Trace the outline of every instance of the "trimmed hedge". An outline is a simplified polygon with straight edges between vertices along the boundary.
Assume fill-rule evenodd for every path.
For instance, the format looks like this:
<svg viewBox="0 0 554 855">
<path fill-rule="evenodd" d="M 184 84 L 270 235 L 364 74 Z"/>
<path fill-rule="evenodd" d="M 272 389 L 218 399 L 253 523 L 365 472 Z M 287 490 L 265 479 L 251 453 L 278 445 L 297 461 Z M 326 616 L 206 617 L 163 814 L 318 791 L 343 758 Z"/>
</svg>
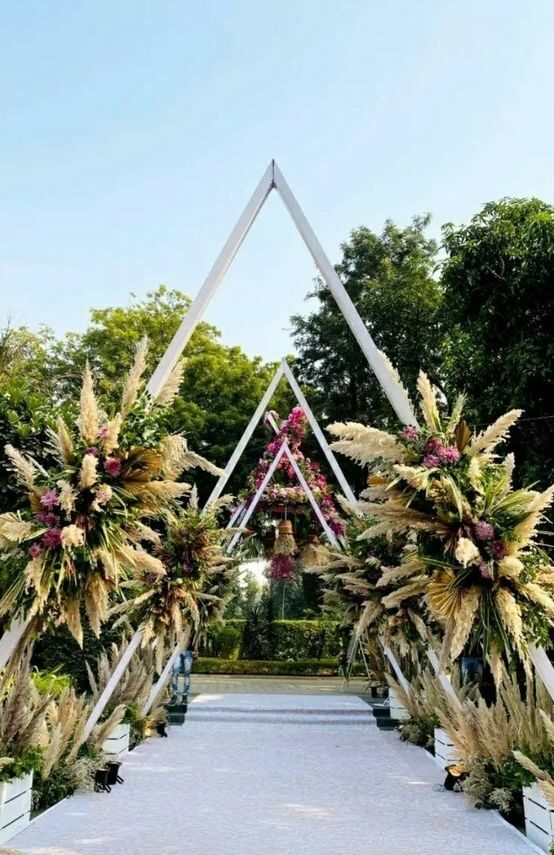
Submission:
<svg viewBox="0 0 554 855">
<path fill-rule="evenodd" d="M 339 676 L 339 665 L 335 659 L 310 659 L 294 661 L 282 661 L 268 660 L 264 661 L 246 660 L 226 660 L 214 658 L 200 658 L 193 664 L 193 673 L 200 674 L 258 675 L 289 676 Z M 352 675 L 365 673 L 360 663 L 355 663 L 352 671 Z"/>
<path fill-rule="evenodd" d="M 267 640 L 269 652 L 267 657 L 268 661 L 297 659 L 308 660 L 330 659 L 340 654 L 342 649 L 341 638 L 338 622 L 330 620 L 275 620 L 271 622 Z M 229 619 L 222 625 L 213 627 L 208 634 L 207 641 L 201 652 L 211 657 L 220 657 L 233 660 L 239 656 L 246 624 L 245 619 Z"/>
</svg>

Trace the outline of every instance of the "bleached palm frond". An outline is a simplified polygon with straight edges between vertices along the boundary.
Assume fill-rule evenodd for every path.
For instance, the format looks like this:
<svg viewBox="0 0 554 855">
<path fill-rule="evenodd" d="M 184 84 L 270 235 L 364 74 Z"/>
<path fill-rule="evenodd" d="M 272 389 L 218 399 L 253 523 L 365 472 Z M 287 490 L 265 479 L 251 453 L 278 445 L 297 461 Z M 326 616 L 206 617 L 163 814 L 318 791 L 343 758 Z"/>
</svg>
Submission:
<svg viewBox="0 0 554 855">
<path fill-rule="evenodd" d="M 505 414 L 495 421 L 493 424 L 473 438 L 468 448 L 468 453 L 473 456 L 479 454 L 491 454 L 498 444 L 506 439 L 512 426 L 517 422 L 523 411 L 518 409 L 514 409 Z"/>
</svg>

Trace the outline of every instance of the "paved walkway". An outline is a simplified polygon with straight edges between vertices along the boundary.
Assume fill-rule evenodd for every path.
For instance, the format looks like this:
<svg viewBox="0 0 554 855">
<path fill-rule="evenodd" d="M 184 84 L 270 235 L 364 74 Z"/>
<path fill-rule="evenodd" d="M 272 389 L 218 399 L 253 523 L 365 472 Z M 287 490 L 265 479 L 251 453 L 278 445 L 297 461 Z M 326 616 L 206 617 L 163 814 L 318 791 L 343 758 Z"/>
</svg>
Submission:
<svg viewBox="0 0 554 855">
<path fill-rule="evenodd" d="M 192 673 L 192 691 L 196 694 L 214 693 L 219 694 L 237 693 L 242 694 L 296 694 L 301 695 L 328 694 L 338 694 L 342 693 L 360 695 L 367 691 L 367 680 L 360 677 L 354 677 L 345 685 L 343 679 L 338 677 L 305 677 L 281 676 L 205 675 Z"/>
<path fill-rule="evenodd" d="M 125 783 L 108 794 L 79 794 L 64 802 L 13 840 L 12 849 L 26 855 L 445 855 L 531 855 L 533 848 L 494 813 L 468 810 L 461 794 L 439 792 L 434 788 L 443 775 L 422 750 L 399 742 L 397 734 L 379 732 L 368 706 L 359 698 L 341 695 L 208 695 L 197 696 L 191 704 L 185 727 L 172 729 L 168 739 L 149 740 L 129 755 L 124 764 Z"/>
</svg>

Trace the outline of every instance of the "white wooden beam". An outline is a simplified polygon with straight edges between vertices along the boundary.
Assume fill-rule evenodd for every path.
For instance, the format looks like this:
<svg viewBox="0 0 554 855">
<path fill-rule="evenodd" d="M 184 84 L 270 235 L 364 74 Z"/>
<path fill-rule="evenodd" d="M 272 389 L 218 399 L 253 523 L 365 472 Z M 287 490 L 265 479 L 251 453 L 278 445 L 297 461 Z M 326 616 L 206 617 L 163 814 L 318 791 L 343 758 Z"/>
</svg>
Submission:
<svg viewBox="0 0 554 855">
<path fill-rule="evenodd" d="M 202 319 L 223 278 L 272 189 L 277 190 L 326 284 L 329 288 L 368 362 L 400 420 L 408 424 L 418 424 L 404 389 L 391 371 L 387 362 L 376 346 L 333 266 L 330 262 L 291 190 L 276 163 L 272 160 L 215 262 L 150 380 L 148 390 L 154 397 L 159 394 L 197 325 Z"/>
<path fill-rule="evenodd" d="M 283 359 L 283 367 L 284 375 L 287 380 L 299 403 L 306 415 L 313 432 L 347 500 L 354 504 L 356 499 L 354 494 L 317 421 L 290 367 L 287 362 Z"/>
<path fill-rule="evenodd" d="M 544 648 L 529 644 L 529 656 L 539 676 L 551 697 L 554 701 L 554 668 Z"/>
<path fill-rule="evenodd" d="M 142 640 L 143 634 L 142 627 L 135 631 L 135 632 L 102 693 L 101 694 L 90 715 L 85 726 L 84 735 L 84 742 L 89 738 L 97 722 L 108 703 L 114 691 L 123 675 Z"/>
<path fill-rule="evenodd" d="M 409 694 L 411 687 L 403 672 L 395 654 L 390 646 L 385 642 L 383 638 L 379 638 L 380 642 L 384 654 L 389 661 L 398 680 L 403 689 Z"/>
<path fill-rule="evenodd" d="M 157 682 L 153 684 L 147 701 L 143 708 L 142 713 L 143 716 L 147 715 L 150 711 L 158 698 L 161 692 L 165 687 L 170 676 L 175 662 L 177 658 L 186 648 L 189 642 L 191 635 L 191 629 L 188 627 L 182 640 L 176 645 L 169 658 Z"/>
<path fill-rule="evenodd" d="M 256 492 L 252 501 L 248 507 L 244 516 L 241 522 L 241 529 L 245 528 L 267 486 L 269 483 L 285 451 L 287 445 L 286 441 L 284 441 L 274 458 L 259 487 Z M 226 552 L 231 553 L 242 534 L 242 531 L 237 531 L 229 543 Z"/>
<path fill-rule="evenodd" d="M 202 319 L 218 287 L 271 190 L 273 186 L 273 160 L 264 173 L 259 183 L 207 276 L 200 290 L 194 299 L 186 315 L 148 383 L 148 391 L 155 397 L 159 394 L 197 325 Z"/>
<path fill-rule="evenodd" d="M 274 164 L 273 183 L 295 224 L 323 279 L 329 288 L 343 315 L 383 390 L 400 420 L 406 424 L 418 424 L 405 390 L 392 373 L 388 364 L 374 342 L 338 275 L 335 269 L 329 260 L 279 168 Z"/>
<path fill-rule="evenodd" d="M 216 483 L 206 503 L 206 508 L 217 500 L 220 496 L 230 476 L 234 470 L 237 464 L 269 404 L 284 374 L 283 362 L 278 367 L 248 425 L 238 443 L 222 474 Z"/>
<path fill-rule="evenodd" d="M 31 619 L 20 621 L 13 621 L 9 629 L 5 631 L 0 639 L 0 671 L 8 663 L 16 649 Z"/>
<path fill-rule="evenodd" d="M 458 706 L 462 705 L 455 690 L 445 672 L 441 669 L 439 660 L 433 648 L 428 644 L 426 648 L 426 654 L 429 660 L 437 678 L 445 691 L 454 701 Z"/>
<path fill-rule="evenodd" d="M 287 443 L 285 447 L 285 454 L 289 461 L 311 505 L 313 510 L 317 517 L 328 540 L 333 546 L 338 547 L 337 539 L 334 533 L 330 528 L 324 517 L 322 512 L 315 498 L 311 489 L 305 479 Z"/>
</svg>

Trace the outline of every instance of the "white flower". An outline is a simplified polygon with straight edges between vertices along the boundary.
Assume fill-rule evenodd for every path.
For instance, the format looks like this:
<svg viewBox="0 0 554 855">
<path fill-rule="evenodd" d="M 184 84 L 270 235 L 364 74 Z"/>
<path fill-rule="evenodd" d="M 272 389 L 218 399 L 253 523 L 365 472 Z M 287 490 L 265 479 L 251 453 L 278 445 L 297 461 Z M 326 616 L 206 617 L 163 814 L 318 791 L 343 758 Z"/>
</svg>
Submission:
<svg viewBox="0 0 554 855">
<path fill-rule="evenodd" d="M 89 488 L 97 481 L 97 470 L 98 460 L 94 454 L 85 454 L 82 461 L 80 473 L 80 479 L 79 483 L 82 488 Z"/>
<path fill-rule="evenodd" d="M 75 499 L 75 494 L 70 484 L 66 481 L 59 481 L 57 486 L 60 489 L 58 503 L 61 508 L 69 514 L 74 509 Z"/>
<path fill-rule="evenodd" d="M 85 539 L 84 530 L 73 524 L 71 524 L 61 529 L 61 540 L 64 548 L 75 547 L 83 546 Z"/>
<path fill-rule="evenodd" d="M 455 552 L 456 559 L 465 567 L 466 567 L 470 564 L 481 562 L 482 558 L 480 553 L 473 541 L 465 537 L 461 537 L 458 542 Z"/>
</svg>

